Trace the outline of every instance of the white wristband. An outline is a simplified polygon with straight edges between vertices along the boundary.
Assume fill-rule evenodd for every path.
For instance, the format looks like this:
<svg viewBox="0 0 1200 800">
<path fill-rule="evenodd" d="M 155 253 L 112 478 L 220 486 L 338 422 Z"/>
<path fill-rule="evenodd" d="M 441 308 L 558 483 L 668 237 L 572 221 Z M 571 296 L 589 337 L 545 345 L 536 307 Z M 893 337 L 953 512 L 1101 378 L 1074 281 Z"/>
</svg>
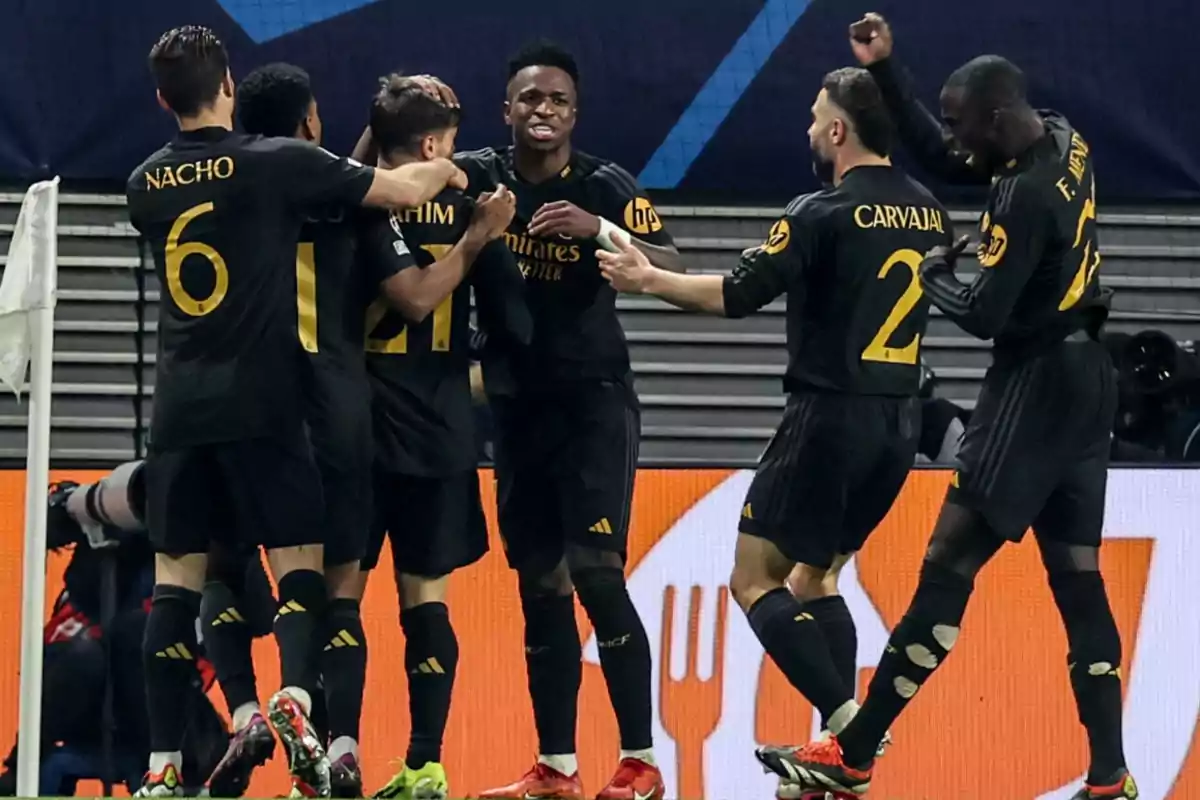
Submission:
<svg viewBox="0 0 1200 800">
<path fill-rule="evenodd" d="M 612 252 L 619 252 L 619 248 L 616 244 L 612 237 L 613 234 L 622 231 L 620 227 L 603 217 L 598 217 L 600 224 L 600 230 L 595 239 L 600 246 L 605 250 Z"/>
</svg>

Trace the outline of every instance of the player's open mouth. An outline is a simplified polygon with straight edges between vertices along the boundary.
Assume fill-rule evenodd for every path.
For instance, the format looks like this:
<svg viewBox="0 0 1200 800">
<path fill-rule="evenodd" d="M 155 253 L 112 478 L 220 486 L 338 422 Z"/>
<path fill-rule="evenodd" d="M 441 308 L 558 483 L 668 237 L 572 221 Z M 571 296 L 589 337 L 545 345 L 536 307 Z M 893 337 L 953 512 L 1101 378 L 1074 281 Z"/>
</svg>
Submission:
<svg viewBox="0 0 1200 800">
<path fill-rule="evenodd" d="M 530 136 L 536 140 L 543 141 L 547 141 L 553 139 L 555 135 L 555 130 L 551 126 L 543 124 L 532 125 L 529 129 Z"/>
</svg>

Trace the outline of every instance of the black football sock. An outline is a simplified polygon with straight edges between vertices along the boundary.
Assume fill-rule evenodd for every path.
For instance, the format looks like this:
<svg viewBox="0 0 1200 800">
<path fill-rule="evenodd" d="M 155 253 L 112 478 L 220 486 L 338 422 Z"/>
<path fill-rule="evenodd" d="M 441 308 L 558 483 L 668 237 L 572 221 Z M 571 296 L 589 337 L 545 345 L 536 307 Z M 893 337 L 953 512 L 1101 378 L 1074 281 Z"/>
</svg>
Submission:
<svg viewBox="0 0 1200 800">
<path fill-rule="evenodd" d="M 209 582 L 205 587 L 201 604 L 201 620 L 206 655 L 212 663 L 231 716 L 240 706 L 258 701 L 256 679 L 252 655 L 252 632 L 239 606 L 238 598 L 226 584 L 219 582 Z"/>
<path fill-rule="evenodd" d="M 450 707 L 459 651 L 456 638 L 445 603 L 425 603 L 401 611 L 401 623 L 406 640 L 404 661 L 409 683 L 409 702 L 411 722 L 411 735 L 405 763 L 408 768 L 419 769 L 429 762 L 441 762 L 441 747 Z"/>
<path fill-rule="evenodd" d="M 545 595 L 521 590 L 521 601 L 525 624 L 524 636 L 528 683 L 538 737 L 540 755 L 566 755 L 575 753 L 578 695 L 582 680 L 582 649 L 574 614 L 574 596 Z"/>
<path fill-rule="evenodd" d="M 201 597 L 199 593 L 178 586 L 160 585 L 155 587 L 151 607 L 146 624 L 142 650 L 144 662 L 147 706 L 149 721 L 150 751 L 162 753 L 181 751 L 189 720 L 188 703 L 197 674 L 194 658 L 198 648 L 195 623 L 200 609 Z"/>
<path fill-rule="evenodd" d="M 829 649 L 832 660 L 850 695 L 855 696 L 857 689 L 857 635 L 854 621 L 844 600 L 839 594 L 814 599 L 803 603 L 803 611 L 811 614 L 821 630 Z"/>
<path fill-rule="evenodd" d="M 1080 721 L 1087 731 L 1091 758 L 1088 781 L 1096 785 L 1111 781 L 1114 774 L 1126 767 L 1122 738 L 1121 641 L 1110 607 L 1103 579 L 1100 572 L 1058 572 L 1050 576 L 1050 586 L 1066 629 L 1070 651 L 1068 658 L 1071 684 L 1075 697 Z"/>
<path fill-rule="evenodd" d="M 957 640 L 961 624 L 973 587 L 973 581 L 954 571 L 927 560 L 923 565 L 915 594 L 908 610 L 893 632 L 869 687 L 867 696 L 860 711 L 838 736 L 847 766 L 863 766 L 871 762 L 881 741 L 890 727 L 931 674 L 943 663 Z"/>
<path fill-rule="evenodd" d="M 580 571 L 572 576 L 580 601 L 594 626 L 601 665 L 620 734 L 621 749 L 629 751 L 650 749 L 652 745 L 651 653 L 647 636 L 642 622 L 628 592 L 622 570 L 614 568 L 599 567 Z"/>
<path fill-rule="evenodd" d="M 330 740 L 346 735 L 357 741 L 359 737 L 368 654 L 366 638 L 362 623 L 359 601 L 351 599 L 339 598 L 331 600 L 326 612 L 325 643 L 321 658 L 322 681 L 328 717 L 328 736 Z"/>
<path fill-rule="evenodd" d="M 786 587 L 780 587 L 765 594 L 755 601 L 747 613 L 748 620 L 764 649 L 792 685 L 820 711 L 823 719 L 829 720 L 853 701 L 853 692 L 846 687 L 831 656 L 829 646 L 820 627 Z"/>
<path fill-rule="evenodd" d="M 315 570 L 295 570 L 283 576 L 278 582 L 279 602 L 273 628 L 279 649 L 282 687 L 297 687 L 308 692 L 311 698 L 317 694 L 319 668 L 319 654 L 324 643 L 320 638 L 326 602 L 326 587 L 323 575 Z"/>
<path fill-rule="evenodd" d="M 319 740 L 325 743 L 330 743 L 329 714 L 328 710 L 327 695 L 323 678 L 319 676 L 315 693 L 311 694 L 312 705 L 309 715 L 309 720 Z"/>
</svg>

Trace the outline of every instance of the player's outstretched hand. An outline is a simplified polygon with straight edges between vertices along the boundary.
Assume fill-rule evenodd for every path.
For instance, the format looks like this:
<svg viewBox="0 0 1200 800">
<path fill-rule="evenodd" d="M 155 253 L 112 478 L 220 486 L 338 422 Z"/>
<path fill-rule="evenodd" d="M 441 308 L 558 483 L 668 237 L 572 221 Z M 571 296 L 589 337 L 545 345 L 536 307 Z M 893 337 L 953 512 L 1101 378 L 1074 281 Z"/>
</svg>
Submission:
<svg viewBox="0 0 1200 800">
<path fill-rule="evenodd" d="M 535 236 L 552 236 L 559 235 L 577 238 L 593 238 L 599 235 L 601 226 L 599 217 L 584 210 L 567 201 L 556 201 L 542 205 L 534 214 L 528 228 L 528 234 Z"/>
<path fill-rule="evenodd" d="M 645 255 L 633 245 L 623 232 L 612 233 L 611 239 L 618 248 L 617 253 L 604 250 L 597 250 L 597 256 L 602 274 L 617 291 L 629 293 L 645 293 L 655 270 Z"/>
<path fill-rule="evenodd" d="M 888 58 L 892 53 L 894 41 L 890 27 L 882 15 L 872 11 L 849 27 L 850 44 L 855 56 L 861 65 L 868 66 Z"/>
<path fill-rule="evenodd" d="M 494 192 L 482 194 L 479 198 L 472 216 L 471 226 L 488 241 L 499 238 L 509 226 L 515 213 L 515 195 L 501 183 Z"/>
</svg>

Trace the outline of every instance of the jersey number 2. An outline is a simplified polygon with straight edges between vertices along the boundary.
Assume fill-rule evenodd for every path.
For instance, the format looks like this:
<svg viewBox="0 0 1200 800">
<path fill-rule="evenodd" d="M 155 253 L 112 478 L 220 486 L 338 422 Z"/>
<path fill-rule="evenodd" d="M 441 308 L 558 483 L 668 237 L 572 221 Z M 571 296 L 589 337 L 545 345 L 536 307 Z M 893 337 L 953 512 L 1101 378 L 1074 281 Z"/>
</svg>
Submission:
<svg viewBox="0 0 1200 800">
<path fill-rule="evenodd" d="M 865 361 L 913 365 L 918 364 L 920 335 L 916 334 L 909 343 L 901 347 L 889 347 L 887 342 L 920 301 L 923 294 L 918 277 L 918 269 L 924 257 L 913 249 L 904 249 L 893 252 L 882 266 L 878 274 L 878 280 L 884 280 L 894 266 L 901 264 L 909 268 L 910 278 L 906 289 L 896 302 L 877 333 L 862 353 L 861 358 Z"/>
<path fill-rule="evenodd" d="M 375 338 L 371 336 L 387 313 L 389 308 L 385 299 L 377 298 L 367 310 L 365 350 L 372 353 L 393 354 L 407 354 L 408 325 L 404 326 L 399 333 L 389 339 Z M 431 348 L 435 352 L 448 352 L 450 348 L 450 337 L 453 303 L 453 291 L 433 310 L 433 332 Z M 442 258 L 453 249 L 453 245 L 439 245 L 427 244 L 420 247 L 438 260 Z"/>
</svg>

